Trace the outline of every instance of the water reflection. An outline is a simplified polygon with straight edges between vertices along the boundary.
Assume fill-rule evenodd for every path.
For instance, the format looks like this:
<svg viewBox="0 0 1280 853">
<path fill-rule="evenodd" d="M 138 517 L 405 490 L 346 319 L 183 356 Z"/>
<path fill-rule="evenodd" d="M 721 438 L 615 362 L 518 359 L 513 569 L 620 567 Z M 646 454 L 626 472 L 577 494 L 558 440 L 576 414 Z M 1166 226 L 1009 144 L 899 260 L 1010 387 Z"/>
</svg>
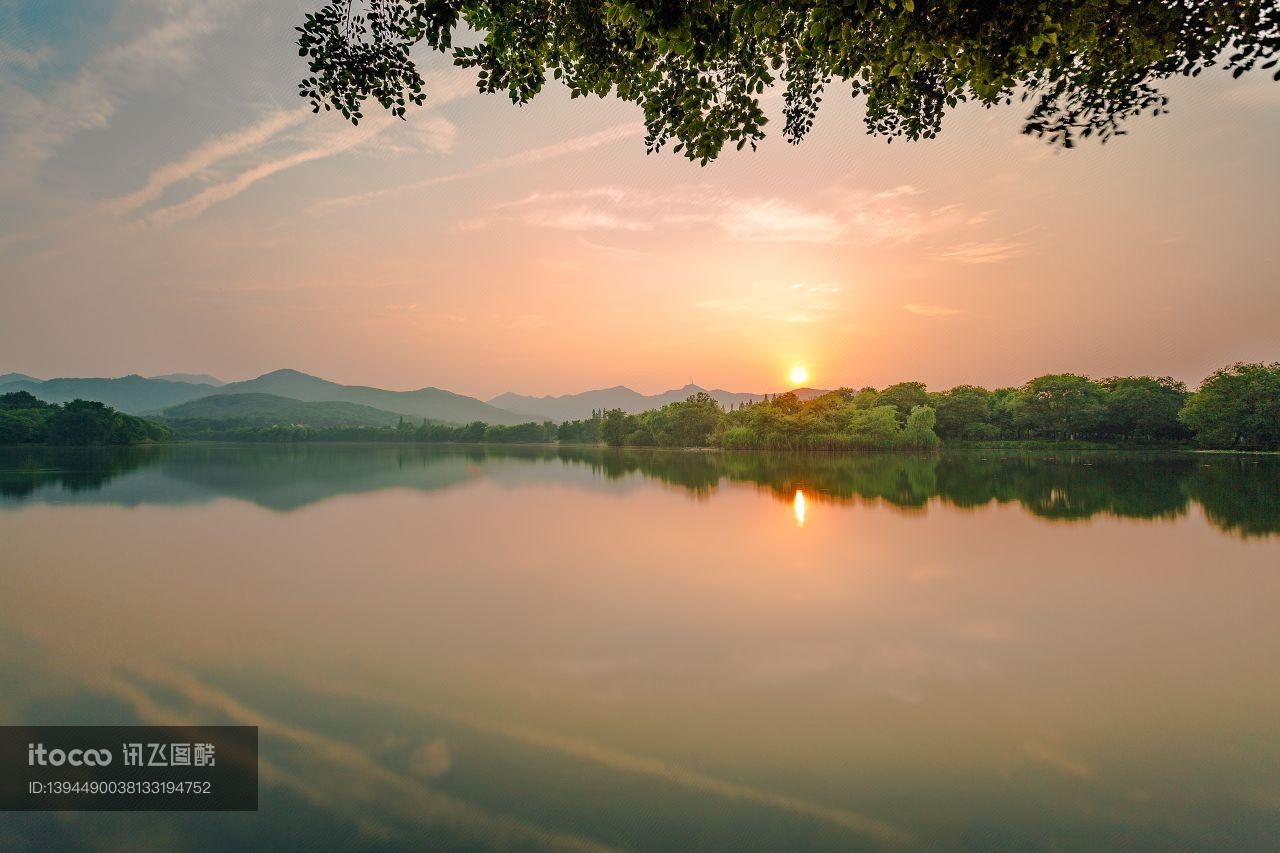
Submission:
<svg viewBox="0 0 1280 853">
<path fill-rule="evenodd" d="M 192 446 L 108 450 L 0 449 L 0 506 L 32 501 L 54 503 L 197 504 L 228 496 L 284 512 L 340 495 L 402 487 L 430 491 L 464 486 L 486 476 L 487 463 L 523 463 L 531 476 L 556 476 L 547 466 L 585 466 L 604 481 L 617 482 L 637 476 L 677 486 L 700 498 L 709 498 L 727 483 L 752 483 L 790 504 L 797 524 L 804 526 L 807 502 L 880 502 L 909 512 L 935 500 L 966 509 L 1014 502 L 1038 518 L 1067 521 L 1102 515 L 1123 518 L 1176 519 L 1198 504 L 1216 528 L 1247 538 L 1280 534 L 1280 459 L 1274 457 L 1179 454 L 1082 453 L 1078 454 L 951 452 L 936 454 L 751 454 L 551 448 L 444 448 L 424 446 Z M 502 475 L 519 479 L 508 467 Z"/>
<path fill-rule="evenodd" d="M 252 722 L 262 729 L 262 810 L 255 814 L 0 815 L 0 851 L 115 849 L 386 851 L 434 849 L 829 850 L 1272 850 L 1279 831 L 1280 699 L 1275 459 L 1189 456 L 775 455 L 393 446 L 179 447 L 119 452 L 6 451 L 0 461 L 0 723 Z"/>
</svg>

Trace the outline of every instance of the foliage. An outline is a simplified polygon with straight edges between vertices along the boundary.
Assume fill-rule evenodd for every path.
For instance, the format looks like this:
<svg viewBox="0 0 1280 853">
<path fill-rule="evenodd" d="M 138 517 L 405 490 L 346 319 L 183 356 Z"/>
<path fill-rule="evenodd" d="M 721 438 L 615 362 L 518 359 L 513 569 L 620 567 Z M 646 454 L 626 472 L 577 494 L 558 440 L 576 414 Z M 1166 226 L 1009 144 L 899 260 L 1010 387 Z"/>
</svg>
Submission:
<svg viewBox="0 0 1280 853">
<path fill-rule="evenodd" d="M 1178 414 L 1188 399 L 1185 384 L 1168 377 L 1155 378 L 1143 376 L 1107 379 L 1100 383 L 1106 392 L 1105 407 L 1099 427 L 1102 435 L 1134 439 L 1156 440 L 1183 439 L 1189 436 L 1189 430 L 1178 420 Z"/>
<path fill-rule="evenodd" d="M 1197 392 L 1190 397 L 1179 416 L 1182 422 L 1195 432 L 1197 443 L 1213 448 L 1280 449 L 1280 363 L 1262 364 L 1238 363 L 1218 370 L 1205 379 Z"/>
<path fill-rule="evenodd" d="M 1058 374 L 1038 377 L 1028 382 L 1012 400 L 1013 423 L 1025 433 L 1035 437 L 1071 440 L 1093 434 L 1101 421 L 1105 403 L 1104 391 L 1099 385 L 1087 377 L 1071 374 Z"/>
<path fill-rule="evenodd" d="M 925 406 L 912 411 L 909 431 L 899 424 L 894 407 L 887 405 L 863 405 L 868 399 L 855 400 L 853 393 L 842 389 L 804 402 L 792 391 L 725 412 L 708 394 L 700 393 L 658 409 L 632 416 L 618 411 L 605 413 L 604 430 L 605 441 L 612 446 L 651 447 L 719 447 L 743 450 L 832 450 L 922 448 L 936 448 L 938 440 L 932 429 L 932 410 Z"/>
<path fill-rule="evenodd" d="M 928 405 L 930 401 L 926 384 L 921 382 L 903 382 L 888 387 L 878 393 L 876 400 L 878 405 L 889 405 L 895 408 L 899 421 L 904 423 L 914 408 L 919 406 Z"/>
<path fill-rule="evenodd" d="M 185 421 L 217 422 L 227 426 L 270 426 L 280 424 L 291 424 L 312 427 L 364 426 L 394 426 L 405 417 L 398 413 L 355 403 L 339 401 L 304 401 L 268 393 L 217 393 L 168 408 L 162 412 L 165 423 L 179 424 Z"/>
<path fill-rule="evenodd" d="M 864 100 L 867 131 L 892 137 L 930 138 L 939 133 L 944 113 L 969 100 L 989 107 L 1019 99 L 1031 105 L 1022 130 L 1069 148 L 1080 138 L 1118 136 L 1127 118 L 1166 111 L 1168 100 L 1157 87 L 1172 76 L 1194 76 L 1218 64 L 1236 76 L 1256 67 L 1270 70 L 1280 52 L 1280 7 L 1271 0 L 1046 0 L 1042 2 L 949 0 L 700 0 L 694 3 L 671 0 L 515 0 L 333 0 L 305 18 L 297 43 L 310 68 L 298 89 L 316 111 L 333 109 L 357 124 L 369 98 L 399 118 L 427 96 L 410 48 L 419 43 L 452 55 L 455 65 L 478 70 L 477 88 L 486 93 L 504 92 L 516 105 L 529 102 L 553 76 L 576 97 L 614 95 L 643 108 L 649 152 L 674 141 L 673 149 L 704 164 L 718 156 L 725 144 L 756 147 L 768 122 L 759 102 L 766 89 L 782 84 L 785 138 L 796 144 L 810 131 L 826 89 L 837 79 Z M 455 46 L 455 33 L 469 43 Z"/>
<path fill-rule="evenodd" d="M 556 438 L 560 443 L 571 444 L 599 444 L 602 440 L 603 412 L 593 411 L 591 418 L 582 420 L 573 420 L 560 423 L 557 429 Z"/>
<path fill-rule="evenodd" d="M 0 395 L 0 444 L 117 445 L 137 444 L 166 441 L 171 438 L 170 430 L 165 426 L 117 411 L 101 402 L 74 400 L 61 406 L 44 402 L 26 391 Z"/>
<path fill-rule="evenodd" d="M 496 444 L 550 443 L 556 442 L 557 427 L 551 422 L 504 425 L 488 424 L 478 421 L 463 425 L 444 424 L 425 420 L 416 424 L 402 417 L 396 426 L 343 425 L 339 426 L 310 426 L 294 424 L 259 424 L 254 422 L 188 419 L 172 422 L 176 435 L 184 440 L 210 440 L 260 442 L 296 442 L 319 441 L 365 442 L 402 442 Z"/>
</svg>

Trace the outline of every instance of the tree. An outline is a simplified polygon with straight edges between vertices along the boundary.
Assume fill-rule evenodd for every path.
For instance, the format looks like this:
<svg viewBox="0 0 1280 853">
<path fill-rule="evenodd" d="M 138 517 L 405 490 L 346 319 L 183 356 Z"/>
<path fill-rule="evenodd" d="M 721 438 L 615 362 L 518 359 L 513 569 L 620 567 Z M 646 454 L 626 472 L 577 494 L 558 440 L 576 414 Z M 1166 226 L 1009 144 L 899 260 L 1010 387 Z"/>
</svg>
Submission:
<svg viewBox="0 0 1280 853">
<path fill-rule="evenodd" d="M 1071 374 L 1043 375 L 1028 382 L 1018 393 L 1012 402 L 1014 423 L 1040 437 L 1050 437 L 1056 440 L 1066 439 L 1070 440 L 1085 437 L 1097 427 L 1101 420 L 1104 403 L 1103 388 L 1087 377 Z"/>
<path fill-rule="evenodd" d="M 903 446 L 919 449 L 935 449 L 939 443 L 939 438 L 933 429 L 936 423 L 936 414 L 934 409 L 926 405 L 913 407 L 907 420 L 902 437 Z"/>
<path fill-rule="evenodd" d="M 926 384 L 919 382 L 905 382 L 889 386 L 879 393 L 875 404 L 892 406 L 897 410 L 899 423 L 904 423 L 914 408 L 918 406 L 929 405 L 930 399 Z"/>
<path fill-rule="evenodd" d="M 1157 86 L 1172 76 L 1194 76 L 1218 63 L 1237 76 L 1256 67 L 1271 69 L 1280 51 L 1280 7 L 1271 0 L 1044 0 L 1035 4 L 1021 0 L 800 0 L 606 0 L 592 3 L 557 0 L 334 0 L 305 18 L 297 43 L 310 68 L 298 89 L 316 111 L 333 109 L 357 124 L 369 98 L 398 117 L 425 101 L 424 81 L 410 53 L 417 43 L 452 55 L 455 65 L 478 70 L 477 88 L 486 93 L 502 92 L 519 105 L 539 94 L 550 76 L 565 83 L 573 97 L 615 95 L 642 108 L 648 133 L 645 148 L 654 152 L 674 140 L 673 149 L 705 165 L 728 143 L 756 148 L 767 122 L 759 97 L 776 83 L 783 86 L 784 137 L 796 144 L 809 132 L 826 89 L 838 79 L 864 100 L 867 131 L 892 137 L 931 138 L 939 132 L 944 112 L 968 100 L 990 107 L 1020 99 L 1032 104 L 1022 130 L 1067 148 L 1090 135 L 1107 141 L 1132 116 L 1165 112 L 1168 102 Z M 479 43 L 454 46 L 454 34 L 480 32 Z"/>
<path fill-rule="evenodd" d="M 48 408 L 53 405 L 39 399 L 29 392 L 25 391 L 17 391 L 0 395 L 0 410 L 39 409 Z"/>
<path fill-rule="evenodd" d="M 1187 429 L 1178 419 L 1178 414 L 1188 398 L 1185 384 L 1168 377 L 1155 378 L 1143 376 L 1106 379 L 1101 383 L 1106 392 L 1105 406 L 1099 429 L 1105 435 L 1119 436 L 1129 439 L 1170 439 L 1187 437 Z"/>
<path fill-rule="evenodd" d="M 601 438 L 608 446 L 615 447 L 621 446 L 625 443 L 628 432 L 628 416 L 622 409 L 611 409 L 604 412 L 603 421 L 600 432 Z"/>
<path fill-rule="evenodd" d="M 972 385 L 959 385 L 943 393 L 930 395 L 930 403 L 936 411 L 936 433 L 946 440 L 989 438 L 989 410 L 992 394 L 984 388 Z"/>
<path fill-rule="evenodd" d="M 1180 420 L 1195 432 L 1196 441 L 1204 446 L 1219 448 L 1237 448 L 1280 449 L 1280 362 L 1268 364 L 1257 363 L 1251 364 L 1239 363 L 1219 369 L 1205 379 L 1197 392 L 1190 397 L 1179 415 Z"/>
<path fill-rule="evenodd" d="M 717 401 L 705 392 L 698 392 L 685 400 L 665 406 L 655 414 L 658 422 L 657 429 L 661 444 L 668 446 L 685 447 L 700 447 L 708 445 L 710 436 L 720 423 L 724 413 Z"/>
</svg>

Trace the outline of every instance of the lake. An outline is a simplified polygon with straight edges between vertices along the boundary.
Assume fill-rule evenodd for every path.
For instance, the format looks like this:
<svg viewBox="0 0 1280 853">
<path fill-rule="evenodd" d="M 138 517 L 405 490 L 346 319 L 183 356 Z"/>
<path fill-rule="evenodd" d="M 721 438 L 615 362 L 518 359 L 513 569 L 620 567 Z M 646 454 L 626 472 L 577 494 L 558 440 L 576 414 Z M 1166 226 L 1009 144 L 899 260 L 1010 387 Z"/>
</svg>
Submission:
<svg viewBox="0 0 1280 853">
<path fill-rule="evenodd" d="M 363 850 L 484 849 L 779 850 L 1277 850 L 1280 825 L 1280 458 L 1263 456 L 968 452 L 938 454 L 783 455 L 358 445 L 187 446 L 109 451 L 0 449 L 0 723 L 240 723 L 260 726 L 261 809 L 255 813 L 0 813 L 0 849 Z"/>
</svg>

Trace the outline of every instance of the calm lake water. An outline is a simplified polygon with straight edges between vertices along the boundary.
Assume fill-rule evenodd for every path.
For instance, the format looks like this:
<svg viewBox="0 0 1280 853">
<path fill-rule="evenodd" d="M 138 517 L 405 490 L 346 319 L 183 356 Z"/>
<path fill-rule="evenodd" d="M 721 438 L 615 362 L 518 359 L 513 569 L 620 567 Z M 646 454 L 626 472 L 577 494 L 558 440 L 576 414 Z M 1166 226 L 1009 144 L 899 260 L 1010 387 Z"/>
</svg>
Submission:
<svg viewBox="0 0 1280 853">
<path fill-rule="evenodd" d="M 262 783 L 259 813 L 0 813 L 0 850 L 352 850 L 488 849 L 777 850 L 1277 850 L 1280 836 L 1280 462 L 1275 457 L 965 454 L 828 456 L 422 448 L 413 446 L 183 447 L 114 452 L 0 450 L 0 723 L 226 722 L 260 725 Z"/>
</svg>

